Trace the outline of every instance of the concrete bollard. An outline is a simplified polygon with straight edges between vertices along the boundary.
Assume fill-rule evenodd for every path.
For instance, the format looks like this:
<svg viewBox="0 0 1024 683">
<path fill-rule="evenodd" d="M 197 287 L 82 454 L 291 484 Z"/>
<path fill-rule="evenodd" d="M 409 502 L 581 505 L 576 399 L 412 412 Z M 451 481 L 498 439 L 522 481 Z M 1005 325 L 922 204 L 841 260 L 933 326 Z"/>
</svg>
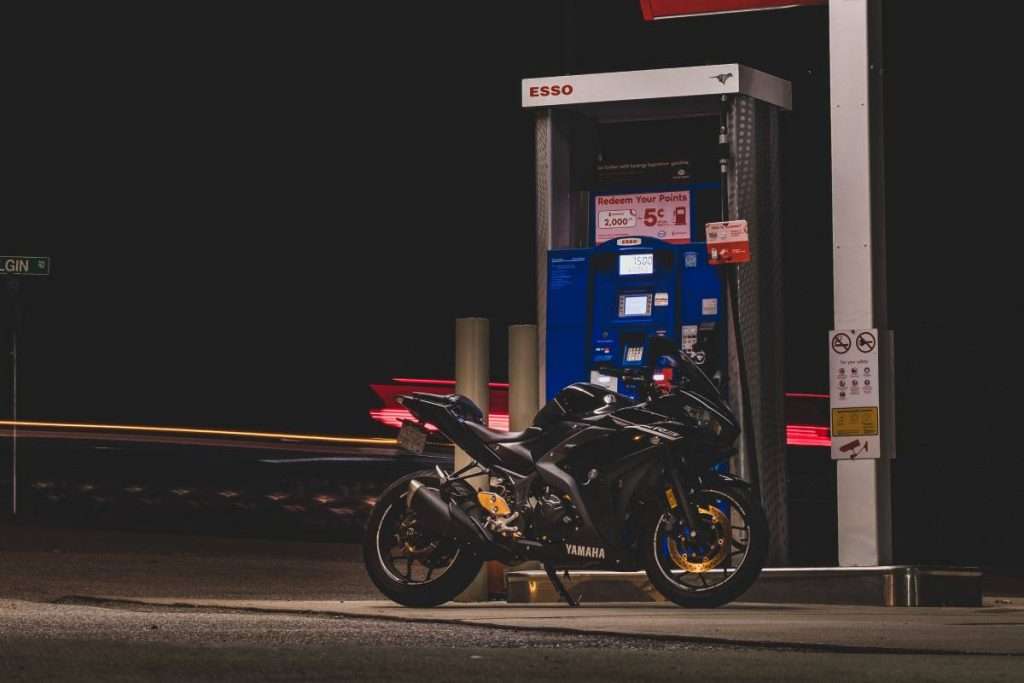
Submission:
<svg viewBox="0 0 1024 683">
<path fill-rule="evenodd" d="M 509 398 L 510 430 L 515 431 L 523 430 L 530 426 L 539 408 L 537 341 L 537 326 L 529 324 L 509 326 Z"/>
<path fill-rule="evenodd" d="M 510 431 L 523 431 L 530 426 L 539 408 L 538 330 L 536 325 L 527 324 L 509 326 L 509 399 Z M 530 561 L 509 568 L 510 571 L 537 570 L 542 568 L 541 563 Z M 504 570 L 498 580 L 492 579 L 491 592 L 506 593 Z"/>
<path fill-rule="evenodd" d="M 489 376 L 490 364 L 489 345 L 490 337 L 489 320 L 482 318 L 460 318 L 455 321 L 455 366 L 456 392 L 465 396 L 476 403 L 486 418 L 489 412 Z M 456 600 L 462 602 L 486 601 L 489 597 L 487 567 L 485 566 L 473 582 Z M 459 448 L 455 448 L 454 463 L 456 471 L 470 463 L 468 455 Z M 485 476 L 472 479 L 471 484 L 478 489 L 486 489 L 488 483 Z"/>
</svg>

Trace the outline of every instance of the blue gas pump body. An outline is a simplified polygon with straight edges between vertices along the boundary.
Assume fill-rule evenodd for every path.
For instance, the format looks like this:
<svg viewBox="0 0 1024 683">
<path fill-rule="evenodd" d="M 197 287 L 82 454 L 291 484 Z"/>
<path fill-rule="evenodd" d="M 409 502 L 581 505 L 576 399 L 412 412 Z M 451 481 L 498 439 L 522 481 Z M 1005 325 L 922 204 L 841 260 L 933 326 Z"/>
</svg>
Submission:
<svg viewBox="0 0 1024 683">
<path fill-rule="evenodd" d="M 571 382 L 591 381 L 614 385 L 619 392 L 635 397 L 640 373 L 648 361 L 647 344 L 651 335 L 666 335 L 681 348 L 691 352 L 709 376 L 724 375 L 726 358 L 721 278 L 715 268 L 708 265 L 705 243 L 670 244 L 650 237 L 631 237 L 608 241 L 597 247 L 549 251 L 548 265 L 546 388 L 548 399 Z M 601 374 L 598 368 L 615 367 L 621 379 Z"/>
</svg>

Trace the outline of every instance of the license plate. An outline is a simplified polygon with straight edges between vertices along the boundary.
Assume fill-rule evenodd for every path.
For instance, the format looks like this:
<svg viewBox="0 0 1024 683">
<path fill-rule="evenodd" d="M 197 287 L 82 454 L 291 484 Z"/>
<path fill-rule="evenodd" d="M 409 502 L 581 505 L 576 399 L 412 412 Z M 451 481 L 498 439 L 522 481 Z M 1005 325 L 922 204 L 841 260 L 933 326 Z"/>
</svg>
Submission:
<svg viewBox="0 0 1024 683">
<path fill-rule="evenodd" d="M 416 455 L 422 454 L 425 448 L 427 437 L 427 432 L 418 425 L 412 422 L 404 421 L 398 435 L 398 444 L 400 448 Z"/>
</svg>

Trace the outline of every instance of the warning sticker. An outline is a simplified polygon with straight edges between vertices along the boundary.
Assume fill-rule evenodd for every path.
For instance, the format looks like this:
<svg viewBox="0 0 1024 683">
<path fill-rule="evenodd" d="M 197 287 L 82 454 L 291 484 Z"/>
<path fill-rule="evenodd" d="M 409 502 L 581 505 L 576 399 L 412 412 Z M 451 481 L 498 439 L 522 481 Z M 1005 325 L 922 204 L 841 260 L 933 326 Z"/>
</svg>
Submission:
<svg viewBox="0 0 1024 683">
<path fill-rule="evenodd" d="M 864 459 L 881 457 L 879 370 L 878 331 L 874 329 L 846 329 L 830 331 L 829 339 L 829 359 L 832 450 L 832 459 Z"/>
<path fill-rule="evenodd" d="M 709 223 L 705 225 L 706 241 L 709 257 L 708 264 L 717 265 L 735 263 L 745 263 L 751 260 L 749 241 L 749 234 L 747 221 L 743 220 L 736 221 Z"/>
<path fill-rule="evenodd" d="M 832 435 L 837 437 L 856 436 L 878 436 L 879 413 L 877 407 L 862 407 L 860 408 L 838 408 L 832 409 Z"/>
</svg>

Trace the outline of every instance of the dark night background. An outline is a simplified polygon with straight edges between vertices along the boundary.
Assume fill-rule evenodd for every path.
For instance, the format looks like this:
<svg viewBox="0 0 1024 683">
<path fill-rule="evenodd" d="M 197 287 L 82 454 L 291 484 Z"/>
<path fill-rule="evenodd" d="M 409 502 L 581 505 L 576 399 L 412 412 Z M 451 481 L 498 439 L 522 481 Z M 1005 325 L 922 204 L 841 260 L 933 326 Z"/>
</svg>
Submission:
<svg viewBox="0 0 1024 683">
<path fill-rule="evenodd" d="M 0 253 L 53 256 L 54 278 L 32 284 L 21 347 L 21 418 L 365 434 L 380 431 L 365 415 L 373 400 L 365 385 L 394 376 L 452 377 L 452 319 L 466 314 L 492 318 L 493 377 L 505 377 L 506 325 L 535 320 L 532 116 L 519 110 L 521 77 L 739 61 L 793 81 L 795 108 L 785 121 L 784 192 L 787 390 L 825 391 L 825 340 L 832 318 L 827 12 L 823 7 L 645 24 L 636 2 L 564 2 L 506 4 L 409 3 L 397 11 L 354 2 L 330 13 L 306 8 L 55 10 L 7 22 L 10 88 L 5 101 L 6 206 Z M 1015 223 L 1010 183 L 996 167 L 1011 154 L 1002 51 L 995 17 L 922 11 L 910 3 L 886 2 L 886 159 L 890 310 L 898 357 L 897 546 L 923 560 L 955 557 L 943 530 L 969 534 L 973 527 L 936 500 L 979 500 L 994 517 L 1012 514 L 1011 503 L 1021 496 L 1021 456 L 1014 442 L 1021 373 L 1015 336 L 1021 310 L 1016 268 L 1019 238 L 1000 233 Z M 958 537 L 976 558 L 979 539 Z"/>
</svg>

